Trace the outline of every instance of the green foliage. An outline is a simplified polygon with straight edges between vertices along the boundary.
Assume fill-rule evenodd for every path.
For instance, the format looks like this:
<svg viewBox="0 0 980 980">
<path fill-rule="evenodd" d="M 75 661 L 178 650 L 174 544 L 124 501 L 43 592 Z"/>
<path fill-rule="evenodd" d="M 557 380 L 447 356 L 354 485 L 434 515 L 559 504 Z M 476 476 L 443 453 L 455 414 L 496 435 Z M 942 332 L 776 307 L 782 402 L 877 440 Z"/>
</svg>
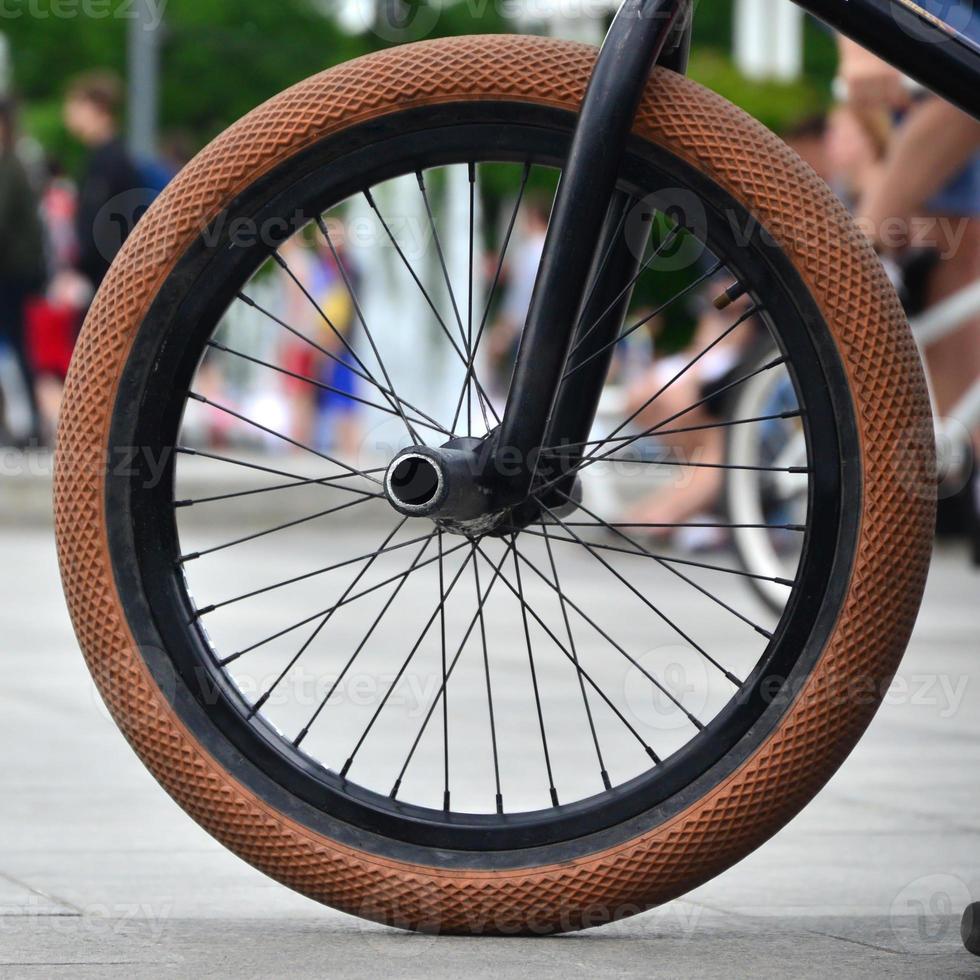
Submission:
<svg viewBox="0 0 980 980">
<path fill-rule="evenodd" d="M 164 129 L 178 127 L 189 132 L 197 143 L 212 137 L 238 117 L 285 88 L 318 71 L 366 51 L 365 41 L 347 35 L 306 0 L 277 0 L 276 4 L 257 0 L 238 0 L 233 5 L 224 0 L 171 0 L 167 9 L 167 34 L 162 53 L 162 89 L 161 124 Z"/>
<path fill-rule="evenodd" d="M 370 31 L 355 37 L 341 30 L 326 12 L 332 0 L 235 0 L 171 0 L 166 4 L 161 55 L 161 129 L 182 131 L 196 147 L 209 139 L 253 107 L 309 75 L 393 42 Z M 71 168 L 81 156 L 66 134 L 60 120 L 60 102 L 71 76 L 98 66 L 124 74 L 128 19 L 113 14 L 125 8 L 116 3 L 107 7 L 108 17 L 84 16 L 77 7 L 75 17 L 33 16 L 26 0 L 6 0 L 6 10 L 23 13 L 5 18 L 2 27 L 11 45 L 16 89 L 26 104 L 25 122 L 30 132 Z M 440 35 L 500 31 L 507 29 L 496 4 L 468 2 L 440 10 L 434 33 Z"/>
<path fill-rule="evenodd" d="M 809 15 L 805 20 L 804 73 L 807 78 L 824 89 L 828 89 L 831 81 L 836 73 L 838 57 L 836 35 Z"/>
<path fill-rule="evenodd" d="M 692 55 L 689 72 L 692 78 L 709 88 L 718 92 L 775 131 L 783 132 L 801 119 L 825 108 L 829 97 L 821 87 L 809 80 L 786 82 L 747 79 L 740 73 L 729 58 L 720 52 L 698 48 Z"/>
<path fill-rule="evenodd" d="M 387 31 L 350 36 L 323 12 L 330 10 L 334 0 L 171 0 L 166 4 L 161 55 L 161 128 L 185 133 L 192 145 L 200 145 L 247 111 L 284 88 L 322 69 L 401 39 Z M 72 8 L 77 16 L 40 18 L 31 11 L 54 11 L 54 5 L 29 6 L 28 0 L 6 0 L 3 30 L 10 42 L 16 88 L 26 104 L 25 124 L 47 149 L 74 169 L 81 155 L 64 131 L 60 114 L 60 101 L 68 80 L 79 72 L 101 66 L 124 73 L 127 19 L 117 15 L 125 8 L 115 1 L 104 8 L 105 16 L 86 16 L 81 10 L 103 10 L 93 6 Z M 732 7 L 730 0 L 699 0 L 695 14 L 696 42 L 691 75 L 779 130 L 822 106 L 834 59 L 833 40 L 812 23 L 808 23 L 806 51 L 807 80 L 789 85 L 746 81 L 730 62 Z M 437 7 L 433 36 L 508 31 L 514 26 L 502 16 L 503 5 L 492 0 L 404 0 L 411 7 Z M 409 29 L 403 40 L 414 40 Z"/>
<path fill-rule="evenodd" d="M 716 48 L 723 51 L 730 51 L 732 43 L 733 5 L 732 0 L 695 0 L 694 13 L 694 37 L 699 48 Z"/>
</svg>

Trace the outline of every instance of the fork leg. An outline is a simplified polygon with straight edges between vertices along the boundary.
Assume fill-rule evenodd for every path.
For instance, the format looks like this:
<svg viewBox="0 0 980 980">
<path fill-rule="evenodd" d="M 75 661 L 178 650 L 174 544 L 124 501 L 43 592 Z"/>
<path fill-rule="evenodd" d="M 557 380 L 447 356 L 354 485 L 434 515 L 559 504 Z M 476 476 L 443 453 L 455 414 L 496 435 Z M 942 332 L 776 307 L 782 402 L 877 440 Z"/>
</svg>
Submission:
<svg viewBox="0 0 980 980">
<path fill-rule="evenodd" d="M 599 55 L 588 86 L 553 211 L 512 380 L 511 391 L 483 481 L 492 485 L 497 502 L 504 504 L 523 500 L 530 488 L 539 449 L 545 439 L 573 441 L 587 439 L 587 432 L 549 432 L 549 423 L 586 290 L 603 235 L 602 231 L 614 199 L 616 183 L 635 113 L 650 72 L 671 39 L 681 51 L 680 63 L 686 58 L 688 0 L 625 0 L 611 27 Z M 597 398 L 601 385 L 590 384 L 589 369 L 576 372 L 579 385 Z M 581 416 L 591 421 L 595 404 Z M 613 317 L 603 320 L 607 334 Z"/>
</svg>

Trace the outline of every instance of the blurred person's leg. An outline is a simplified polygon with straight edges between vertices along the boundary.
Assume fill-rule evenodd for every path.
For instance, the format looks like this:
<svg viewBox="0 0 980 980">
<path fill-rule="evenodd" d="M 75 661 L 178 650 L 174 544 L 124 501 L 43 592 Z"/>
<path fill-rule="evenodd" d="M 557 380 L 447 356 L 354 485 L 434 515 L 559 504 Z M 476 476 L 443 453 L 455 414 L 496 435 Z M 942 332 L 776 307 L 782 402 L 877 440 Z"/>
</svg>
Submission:
<svg viewBox="0 0 980 980">
<path fill-rule="evenodd" d="M 971 318 L 952 333 L 931 344 L 926 353 L 938 413 L 942 416 L 948 415 L 959 399 L 980 376 L 980 314 Z M 980 218 L 949 218 L 950 226 L 937 226 L 937 246 L 944 259 L 937 263 L 929 282 L 928 297 L 931 304 L 939 302 L 974 282 L 980 279 Z M 980 436 L 980 432 L 974 431 L 975 440 Z"/>
<path fill-rule="evenodd" d="M 322 382 L 331 386 L 331 390 L 320 391 L 316 401 L 316 427 L 323 445 L 332 448 L 345 460 L 356 460 L 359 456 L 361 445 L 360 405 L 352 396 L 356 395 L 358 381 L 351 367 L 351 358 L 348 352 L 341 352 L 340 359 L 323 364 L 321 375 Z"/>
<path fill-rule="evenodd" d="M 930 276 L 927 292 L 929 305 L 940 302 L 980 278 L 980 168 L 977 158 L 980 147 L 980 122 L 939 98 L 929 96 L 910 107 L 890 146 L 880 180 L 871 185 L 860 203 L 857 218 L 876 246 L 889 250 L 917 244 L 934 246 L 940 258 Z M 931 345 L 926 353 L 938 414 L 946 415 L 980 375 L 980 315 Z M 975 443 L 980 447 L 980 431 L 973 432 Z"/>
<path fill-rule="evenodd" d="M 724 437 L 720 428 L 706 428 L 701 430 L 669 433 L 658 440 L 672 451 L 671 460 L 679 465 L 670 468 L 670 485 L 654 495 L 633 505 L 624 517 L 624 521 L 648 524 L 679 524 L 714 507 L 722 490 L 722 470 L 716 467 L 724 460 Z M 667 428 L 689 428 L 709 424 L 714 418 L 704 405 L 686 412 L 686 408 L 704 397 L 697 371 L 689 371 L 671 384 L 636 417 L 637 428 L 647 428 L 681 412 L 685 413 Z M 632 414 L 677 371 L 665 361 L 633 386 L 628 397 L 627 412 Z M 646 529 L 650 537 L 669 538 L 672 534 L 671 528 L 651 528 Z"/>
<path fill-rule="evenodd" d="M 354 411 L 346 411 L 340 415 L 337 420 L 335 429 L 337 450 L 342 459 L 350 461 L 358 460 L 361 443 L 362 433 L 358 412 Z"/>
<path fill-rule="evenodd" d="M 862 226 L 876 244 L 888 244 L 889 228 L 907 227 L 914 215 L 921 213 L 924 203 L 936 194 L 965 167 L 980 148 L 980 123 L 940 98 L 928 97 L 910 108 L 890 145 L 881 177 L 866 193 L 856 215 Z"/>
<path fill-rule="evenodd" d="M 36 381 L 36 395 L 40 417 L 40 422 L 43 441 L 48 444 L 53 443 L 57 427 L 57 423 L 64 391 L 64 382 L 62 378 L 52 374 L 45 373 L 39 376 Z"/>
<path fill-rule="evenodd" d="M 9 346 L 20 374 L 30 416 L 30 427 L 29 440 L 37 441 L 40 436 L 40 416 L 35 386 L 35 379 L 26 346 L 24 309 L 27 296 L 24 288 L 19 283 L 0 282 L 0 336 Z"/>
</svg>

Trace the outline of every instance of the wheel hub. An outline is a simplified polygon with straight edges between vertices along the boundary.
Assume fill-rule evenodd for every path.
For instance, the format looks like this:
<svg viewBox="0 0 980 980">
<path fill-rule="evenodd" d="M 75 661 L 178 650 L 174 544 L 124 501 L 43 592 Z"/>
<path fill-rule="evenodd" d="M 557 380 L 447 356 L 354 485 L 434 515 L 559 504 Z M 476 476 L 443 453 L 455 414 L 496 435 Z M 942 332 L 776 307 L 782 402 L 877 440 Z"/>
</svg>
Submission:
<svg viewBox="0 0 980 980">
<path fill-rule="evenodd" d="M 474 537 L 489 535 L 503 536 L 518 530 L 539 519 L 542 512 L 540 506 L 530 498 L 511 504 L 502 505 L 484 474 L 492 471 L 492 466 L 486 466 L 488 441 L 468 437 L 452 439 L 440 447 L 412 446 L 397 453 L 388 466 L 383 480 L 385 497 L 395 510 L 408 517 L 428 517 L 448 532 Z M 554 500 L 551 509 L 563 515 L 575 510 L 581 497 L 579 480 L 575 476 L 571 494 L 576 501 Z"/>
</svg>

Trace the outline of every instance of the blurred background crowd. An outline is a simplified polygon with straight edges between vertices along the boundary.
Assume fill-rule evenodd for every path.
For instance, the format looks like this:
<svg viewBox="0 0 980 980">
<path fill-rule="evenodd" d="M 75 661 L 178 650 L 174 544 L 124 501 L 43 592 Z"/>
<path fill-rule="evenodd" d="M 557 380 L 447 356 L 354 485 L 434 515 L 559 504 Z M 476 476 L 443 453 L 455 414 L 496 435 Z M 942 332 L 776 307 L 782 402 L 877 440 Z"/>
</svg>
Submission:
<svg viewBox="0 0 980 980">
<path fill-rule="evenodd" d="M 85 311 L 123 240 L 153 199 L 201 146 L 257 103 L 322 68 L 394 43 L 449 34 L 524 30 L 598 42 L 617 5 L 615 0 L 474 3 L 467 0 L 205 0 L 139 0 L 121 5 L 7 3 L 0 24 L 0 444 L 27 454 L 51 448 L 65 374 Z M 786 139 L 856 214 L 884 258 L 911 314 L 920 313 L 976 284 L 980 276 L 980 167 L 973 152 L 980 138 L 973 123 L 914 87 L 783 0 L 701 0 L 696 9 L 695 45 L 689 74 L 756 116 Z M 319 377 L 320 389 L 283 379 L 260 410 L 299 440 L 355 455 L 364 426 L 356 376 L 343 358 L 311 360 L 309 346 L 278 352 L 280 362 L 297 375 Z M 710 302 L 720 285 L 709 282 L 664 316 L 654 316 L 619 354 L 615 369 L 625 406 L 640 405 L 671 371 L 671 358 L 706 345 L 723 327 Z M 494 386 L 501 397 L 546 232 L 548 196 L 525 207 L 507 263 L 488 338 Z M 940 415 L 953 414 L 980 375 L 979 296 L 953 330 L 945 331 L 929 347 L 933 390 Z M 347 263 L 312 237 L 289 243 L 289 263 L 302 285 L 345 331 L 357 329 L 340 265 L 360 274 L 355 256 Z M 642 506 L 642 520 L 678 521 L 708 509 L 719 492 L 717 472 L 706 468 L 680 493 Z M 263 304 L 287 322 L 299 324 L 310 313 L 298 285 L 279 272 L 262 283 Z M 709 389 L 752 354 L 751 331 L 736 345 L 720 344 L 691 383 Z M 247 388 L 247 367 L 225 360 L 208 367 L 208 392 L 219 399 Z M 226 435 L 217 419 L 203 420 L 204 438 L 218 445 Z M 680 449 L 719 458 L 724 448 L 703 441 Z M 970 511 L 968 479 L 951 495 L 967 501 L 949 508 Z M 940 181 L 929 150 L 952 162 Z M 914 161 L 897 183 L 893 157 Z M 481 264 L 493 271 L 498 256 L 487 253 Z M 482 206 L 494 209 L 492 185 Z M 937 130 L 951 139 L 937 146 Z"/>
</svg>

